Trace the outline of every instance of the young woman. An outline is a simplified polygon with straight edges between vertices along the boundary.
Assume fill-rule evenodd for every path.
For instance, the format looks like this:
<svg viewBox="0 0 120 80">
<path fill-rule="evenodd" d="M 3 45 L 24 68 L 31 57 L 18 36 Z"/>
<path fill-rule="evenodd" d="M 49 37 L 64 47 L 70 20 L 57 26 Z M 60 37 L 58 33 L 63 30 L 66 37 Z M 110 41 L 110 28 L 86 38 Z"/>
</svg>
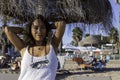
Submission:
<svg viewBox="0 0 120 80">
<path fill-rule="evenodd" d="M 18 79 L 19 80 L 55 80 L 56 72 L 58 63 L 56 55 L 59 44 L 60 43 L 65 30 L 65 25 L 67 24 L 63 21 L 58 21 L 54 23 L 54 26 L 50 26 L 49 24 L 43 16 L 39 15 L 30 23 L 30 25 L 27 29 L 28 36 L 26 40 L 23 40 L 17 35 L 22 33 L 25 31 L 21 28 L 15 27 L 5 27 L 5 32 L 7 36 L 10 41 L 17 49 L 20 53 L 22 57 L 21 66 L 21 70 L 20 75 Z M 55 33 L 51 36 L 50 37 L 49 33 L 51 29 L 52 28 L 56 28 L 56 29 Z"/>
</svg>

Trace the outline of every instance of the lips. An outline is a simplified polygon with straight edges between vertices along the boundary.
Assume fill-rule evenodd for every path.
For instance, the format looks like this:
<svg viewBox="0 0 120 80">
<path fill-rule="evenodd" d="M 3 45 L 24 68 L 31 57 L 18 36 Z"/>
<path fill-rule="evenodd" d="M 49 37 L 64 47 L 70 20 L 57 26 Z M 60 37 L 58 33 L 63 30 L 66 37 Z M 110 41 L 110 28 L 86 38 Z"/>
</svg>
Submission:
<svg viewBox="0 0 120 80">
<path fill-rule="evenodd" d="M 42 37 L 44 35 L 37 35 L 38 37 Z"/>
<path fill-rule="evenodd" d="M 36 34 L 35 39 L 39 41 L 40 39 L 40 41 L 44 39 L 44 35 L 40 34 Z"/>
</svg>

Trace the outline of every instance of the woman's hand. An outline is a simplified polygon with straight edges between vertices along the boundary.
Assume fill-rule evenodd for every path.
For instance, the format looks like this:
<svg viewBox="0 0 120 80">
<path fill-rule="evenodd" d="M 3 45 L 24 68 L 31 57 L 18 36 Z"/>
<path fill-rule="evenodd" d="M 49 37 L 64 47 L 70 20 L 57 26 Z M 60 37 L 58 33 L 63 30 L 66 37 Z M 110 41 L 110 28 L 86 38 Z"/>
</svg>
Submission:
<svg viewBox="0 0 120 80">
<path fill-rule="evenodd" d="M 64 21 L 56 21 L 54 24 L 56 28 L 58 27 L 62 27 L 66 25 L 66 22 Z"/>
<path fill-rule="evenodd" d="M 64 21 L 57 21 L 51 24 L 50 25 L 51 29 L 55 29 L 59 26 L 63 26 L 67 23 Z"/>
</svg>

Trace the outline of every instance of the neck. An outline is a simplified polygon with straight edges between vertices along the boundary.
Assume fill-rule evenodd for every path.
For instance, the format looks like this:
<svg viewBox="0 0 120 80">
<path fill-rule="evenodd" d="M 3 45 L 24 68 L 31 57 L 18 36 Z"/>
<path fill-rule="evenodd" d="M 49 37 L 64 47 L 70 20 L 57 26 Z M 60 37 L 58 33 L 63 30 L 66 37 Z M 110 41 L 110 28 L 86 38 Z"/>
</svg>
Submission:
<svg viewBox="0 0 120 80">
<path fill-rule="evenodd" d="M 40 42 L 41 41 L 37 42 L 38 41 L 35 42 L 36 46 L 41 46 L 45 45 L 45 42 L 42 41 Z"/>
</svg>

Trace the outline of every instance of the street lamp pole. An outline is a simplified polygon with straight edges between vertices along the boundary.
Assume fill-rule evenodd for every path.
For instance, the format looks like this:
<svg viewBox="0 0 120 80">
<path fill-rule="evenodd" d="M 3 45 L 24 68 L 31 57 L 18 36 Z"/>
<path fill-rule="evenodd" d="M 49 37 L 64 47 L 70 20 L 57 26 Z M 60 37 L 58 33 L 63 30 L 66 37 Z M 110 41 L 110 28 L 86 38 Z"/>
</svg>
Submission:
<svg viewBox="0 0 120 80">
<path fill-rule="evenodd" d="M 101 29 L 101 42 L 103 42 L 103 37 L 102 32 L 103 34 L 103 29 Z M 101 43 L 101 47 L 102 53 L 103 55 L 103 43 Z"/>
</svg>

